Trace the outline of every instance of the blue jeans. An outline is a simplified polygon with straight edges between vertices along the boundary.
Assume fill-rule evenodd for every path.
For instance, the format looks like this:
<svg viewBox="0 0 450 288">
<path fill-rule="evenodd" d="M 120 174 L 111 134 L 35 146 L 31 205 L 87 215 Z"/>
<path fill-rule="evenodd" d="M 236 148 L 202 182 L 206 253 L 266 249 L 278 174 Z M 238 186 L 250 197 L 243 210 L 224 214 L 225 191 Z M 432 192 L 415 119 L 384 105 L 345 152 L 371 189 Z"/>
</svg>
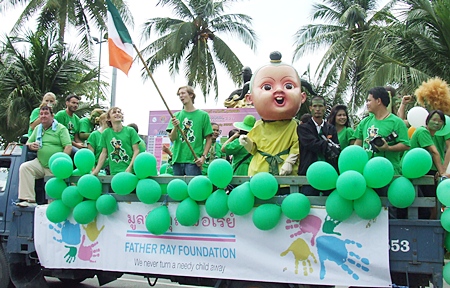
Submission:
<svg viewBox="0 0 450 288">
<path fill-rule="evenodd" d="M 193 176 L 202 175 L 202 173 L 201 168 L 196 165 L 197 164 L 187 163 L 174 163 L 173 166 L 173 175 L 176 176 Z"/>
</svg>

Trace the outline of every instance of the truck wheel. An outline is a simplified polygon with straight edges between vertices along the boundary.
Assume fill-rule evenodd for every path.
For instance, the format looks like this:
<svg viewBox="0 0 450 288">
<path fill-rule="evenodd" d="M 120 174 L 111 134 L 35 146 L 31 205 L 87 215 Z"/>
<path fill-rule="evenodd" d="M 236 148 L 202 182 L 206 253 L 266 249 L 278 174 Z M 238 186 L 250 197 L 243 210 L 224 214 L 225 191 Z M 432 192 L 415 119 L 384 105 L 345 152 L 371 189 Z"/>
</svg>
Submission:
<svg viewBox="0 0 450 288">
<path fill-rule="evenodd" d="M 4 253 L 3 248 L 0 247 L 0 288 L 4 288 L 13 287 L 10 279 L 9 266 L 8 262 Z"/>
</svg>

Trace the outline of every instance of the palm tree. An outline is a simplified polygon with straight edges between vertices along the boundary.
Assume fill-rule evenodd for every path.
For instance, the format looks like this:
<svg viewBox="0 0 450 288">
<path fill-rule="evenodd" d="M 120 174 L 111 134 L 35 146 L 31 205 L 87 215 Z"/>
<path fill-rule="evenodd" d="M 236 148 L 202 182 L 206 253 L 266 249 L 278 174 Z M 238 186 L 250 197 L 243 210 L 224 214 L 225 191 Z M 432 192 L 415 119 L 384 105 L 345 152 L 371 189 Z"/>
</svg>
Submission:
<svg viewBox="0 0 450 288">
<path fill-rule="evenodd" d="M 107 8 L 104 0 L 11 0 L 6 0 L 0 2 L 0 13 L 12 8 L 14 8 L 19 5 L 26 5 L 18 20 L 16 22 L 12 30 L 13 34 L 16 35 L 28 20 L 39 13 L 38 20 L 38 31 L 52 31 L 57 30 L 59 34 L 59 41 L 64 42 L 66 32 L 69 25 L 73 26 L 81 37 L 81 47 L 88 48 L 92 46 L 91 32 L 94 27 L 99 31 L 106 31 L 105 19 L 107 19 Z M 132 25 L 133 22 L 131 14 L 127 6 L 123 0 L 111 0 L 118 9 L 122 17 L 127 24 Z"/>
<path fill-rule="evenodd" d="M 28 128 L 28 121 L 31 111 L 40 104 L 42 97 L 46 92 L 50 91 L 56 94 L 58 102 L 55 110 L 62 109 L 65 103 L 64 98 L 67 94 L 72 93 L 85 96 L 91 100 L 96 96 L 98 68 L 92 67 L 89 61 L 89 57 L 79 49 L 68 48 L 59 42 L 58 35 L 54 33 L 49 35 L 42 32 L 28 32 L 22 37 L 7 37 L 2 44 L 0 58 L 0 104 L 0 135 L 8 141 L 16 140 L 18 136 L 24 134 Z"/>
<path fill-rule="evenodd" d="M 216 101 L 218 97 L 218 87 L 216 63 L 220 63 L 227 71 L 232 80 L 238 84 L 242 84 L 240 73 L 243 65 L 239 59 L 222 38 L 217 34 L 226 33 L 239 39 L 253 50 L 255 50 L 256 35 L 250 26 L 252 18 L 243 14 L 224 14 L 224 7 L 234 0 L 200 0 L 187 2 L 180 0 L 159 0 L 157 5 L 172 7 L 174 12 L 179 18 L 154 18 L 147 20 L 143 28 L 143 40 L 149 40 L 153 28 L 161 37 L 142 49 L 143 54 L 149 56 L 147 60 L 151 72 L 163 63 L 168 62 L 171 75 L 177 74 L 182 66 L 189 85 L 194 86 L 199 85 L 206 101 L 212 87 L 214 87 Z"/>
<path fill-rule="evenodd" d="M 313 4 L 313 21 L 322 21 L 326 23 L 305 25 L 296 32 L 296 45 L 293 60 L 297 60 L 306 53 L 313 52 L 319 49 L 326 48 L 325 54 L 319 64 L 317 72 L 324 89 L 334 96 L 330 97 L 335 100 L 329 104 L 345 103 L 346 97 L 349 93 L 352 105 L 351 110 L 353 111 L 362 104 L 366 96 L 360 85 L 360 76 L 363 71 L 369 52 L 361 49 L 360 39 L 363 39 L 366 32 L 391 22 L 393 17 L 388 11 L 392 4 L 388 4 L 380 10 L 376 11 L 377 0 L 326 0 L 321 4 Z"/>
<path fill-rule="evenodd" d="M 367 70 L 362 80 L 365 86 L 390 84 L 399 88 L 399 93 L 411 93 L 424 81 L 432 77 L 438 76 L 450 82 L 450 7 L 447 0 L 438 0 L 434 1 L 424 0 L 406 0 L 399 11 L 401 19 L 394 22 L 376 35 L 371 34 L 367 37 L 377 41 L 367 41 L 367 49 L 374 51 L 367 64 Z"/>
</svg>

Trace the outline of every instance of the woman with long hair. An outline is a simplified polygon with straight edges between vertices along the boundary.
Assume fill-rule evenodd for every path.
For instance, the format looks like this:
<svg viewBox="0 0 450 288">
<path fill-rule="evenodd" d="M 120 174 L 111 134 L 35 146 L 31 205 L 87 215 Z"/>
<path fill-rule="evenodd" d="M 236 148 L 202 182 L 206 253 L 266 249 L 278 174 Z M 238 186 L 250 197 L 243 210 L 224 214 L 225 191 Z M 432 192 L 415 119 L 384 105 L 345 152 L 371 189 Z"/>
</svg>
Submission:
<svg viewBox="0 0 450 288">
<path fill-rule="evenodd" d="M 331 110 L 327 120 L 330 124 L 334 125 L 337 131 L 338 135 L 339 142 L 341 150 L 342 150 L 348 146 L 353 144 L 355 140 L 349 140 L 353 136 L 354 130 L 350 126 L 347 108 L 345 105 L 338 104 L 334 106 Z"/>
</svg>

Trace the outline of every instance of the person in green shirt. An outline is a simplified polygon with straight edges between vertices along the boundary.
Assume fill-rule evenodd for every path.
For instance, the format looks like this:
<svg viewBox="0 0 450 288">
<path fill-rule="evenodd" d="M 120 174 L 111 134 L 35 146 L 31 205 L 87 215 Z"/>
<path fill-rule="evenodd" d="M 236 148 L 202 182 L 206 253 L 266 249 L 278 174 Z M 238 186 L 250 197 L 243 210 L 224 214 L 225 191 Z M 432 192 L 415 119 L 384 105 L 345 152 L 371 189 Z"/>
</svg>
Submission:
<svg viewBox="0 0 450 288">
<path fill-rule="evenodd" d="M 52 107 L 57 103 L 55 94 L 51 92 L 47 92 L 43 97 L 42 101 L 39 107 L 35 108 L 32 112 L 30 116 L 29 124 L 28 137 L 30 137 L 34 129 L 40 122 L 39 116 L 40 112 L 40 107 L 46 105 L 50 107 Z"/>
<path fill-rule="evenodd" d="M 384 87 L 376 87 L 368 91 L 366 104 L 369 114 L 366 118 L 362 119 L 357 127 L 353 137 L 349 140 L 355 139 L 355 144 L 363 147 L 369 155 L 369 158 L 381 156 L 387 158 L 392 164 L 396 175 L 401 174 L 401 169 L 400 160 L 403 152 L 409 149 L 409 141 L 406 124 L 399 117 L 391 113 L 386 109 L 390 102 L 388 93 Z M 377 137 L 382 137 L 382 146 L 373 145 L 373 139 Z M 388 142 L 384 138 L 393 133 L 396 133 L 394 139 Z"/>
<path fill-rule="evenodd" d="M 207 175 L 207 171 L 210 163 L 216 159 L 222 158 L 223 159 L 225 158 L 225 154 L 221 151 L 222 146 L 218 141 L 221 131 L 218 123 L 211 123 L 212 128 L 213 132 L 212 137 L 212 142 L 211 147 L 202 166 L 202 175 Z"/>
<path fill-rule="evenodd" d="M 32 207 L 36 206 L 35 180 L 43 178 L 52 174 L 49 168 L 49 160 L 52 155 L 58 152 L 63 152 L 70 155 L 72 150 L 71 141 L 67 128 L 63 125 L 54 120 L 54 115 L 51 106 L 44 105 L 40 108 L 40 112 L 39 116 L 40 122 L 33 131 L 26 144 L 31 151 L 37 151 L 37 158 L 26 162 L 22 163 L 19 169 L 18 201 L 15 205 L 22 207 Z"/>
<path fill-rule="evenodd" d="M 114 175 L 120 172 L 133 172 L 133 164 L 136 157 L 139 153 L 139 149 L 138 145 L 141 140 L 136 131 L 132 128 L 127 126 L 123 126 L 123 115 L 121 109 L 117 107 L 111 107 L 107 113 L 107 122 L 109 127 L 102 132 L 102 143 L 101 141 L 102 150 L 97 165 L 93 171 L 93 175 L 97 175 L 107 159 L 108 161 L 111 175 Z"/>
<path fill-rule="evenodd" d="M 341 151 L 348 146 L 353 144 L 355 140 L 354 139 L 350 140 L 352 138 L 354 131 L 350 126 L 348 114 L 347 107 L 344 105 L 339 104 L 334 106 L 331 110 L 327 120 L 330 124 L 334 125 L 337 131 L 339 144 L 341 149 Z"/>
<path fill-rule="evenodd" d="M 427 174 L 432 175 L 436 177 L 443 176 L 449 177 L 450 175 L 446 174 L 445 168 L 443 164 L 445 155 L 444 151 L 445 147 L 445 141 L 435 141 L 436 138 L 445 138 L 442 136 L 436 136 L 435 133 L 445 125 L 446 125 L 445 116 L 443 112 L 439 110 L 432 110 L 426 118 L 426 126 L 418 127 L 412 136 L 410 141 L 411 149 L 416 148 L 422 148 L 427 150 L 430 154 L 432 158 L 432 166 L 430 170 Z M 436 197 L 436 185 L 433 186 L 429 185 L 420 185 L 419 187 L 424 197 Z M 429 219 L 436 219 L 436 207 L 433 207 L 430 211 Z M 438 144 L 441 147 L 437 147 Z"/>
<path fill-rule="evenodd" d="M 95 164 L 97 164 L 101 153 L 102 151 L 102 144 L 101 146 L 102 139 L 102 135 L 103 131 L 107 129 L 109 127 L 107 123 L 107 115 L 108 114 L 104 113 L 97 117 L 97 121 L 99 125 L 99 128 L 91 133 L 90 134 L 88 139 L 87 140 L 87 148 L 93 152 L 95 156 Z M 107 160 L 106 160 L 102 168 L 104 168 L 109 165 Z"/>
<path fill-rule="evenodd" d="M 95 126 L 99 124 L 98 121 L 99 116 L 106 112 L 104 110 L 99 108 L 94 108 L 96 109 L 92 110 L 89 117 L 85 117 L 81 118 L 79 122 L 80 126 L 79 133 L 79 137 L 81 141 L 86 141 L 89 137 L 91 132 L 95 131 Z"/>
<path fill-rule="evenodd" d="M 183 109 L 175 114 L 169 123 L 166 130 L 173 145 L 172 154 L 173 152 L 173 168 L 174 176 L 182 176 L 187 175 L 191 176 L 202 175 L 201 167 L 205 161 L 212 142 L 212 129 L 209 114 L 204 111 L 194 107 L 195 94 L 193 88 L 189 86 L 183 86 L 178 89 L 177 94 L 180 100 L 183 104 Z M 180 132 L 181 128 L 194 153 L 191 150 Z"/>
<path fill-rule="evenodd" d="M 80 119 L 75 113 L 78 108 L 79 102 L 81 98 L 74 94 L 70 94 L 65 98 L 66 109 L 60 111 L 55 114 L 55 118 L 59 123 L 63 125 L 68 129 L 72 142 L 72 146 L 75 148 L 72 153 L 74 154 L 78 149 L 85 148 L 84 144 L 79 137 Z"/>
<path fill-rule="evenodd" d="M 232 125 L 237 128 L 230 131 L 229 138 L 222 146 L 222 152 L 232 156 L 232 162 L 233 174 L 239 176 L 248 176 L 248 168 L 250 163 L 253 156 L 239 143 L 239 139 L 240 135 L 246 135 L 252 129 L 256 122 L 256 118 L 252 115 L 246 115 L 242 122 L 236 122 Z"/>
</svg>

